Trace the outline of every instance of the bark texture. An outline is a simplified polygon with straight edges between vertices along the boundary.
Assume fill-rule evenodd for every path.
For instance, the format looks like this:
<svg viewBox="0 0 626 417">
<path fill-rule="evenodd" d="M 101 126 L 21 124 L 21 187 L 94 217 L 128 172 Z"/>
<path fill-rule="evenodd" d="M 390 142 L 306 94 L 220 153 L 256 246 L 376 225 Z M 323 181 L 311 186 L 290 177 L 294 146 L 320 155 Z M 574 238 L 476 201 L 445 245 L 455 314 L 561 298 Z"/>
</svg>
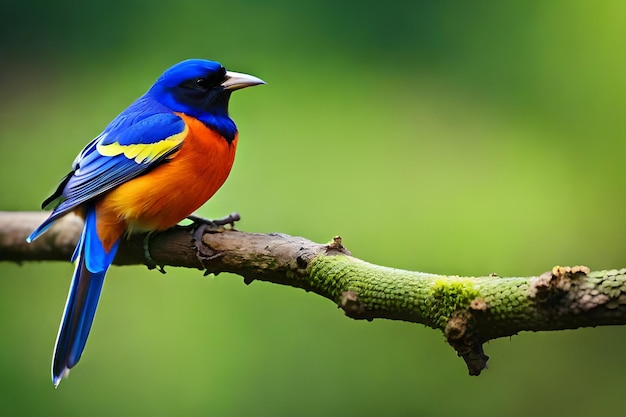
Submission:
<svg viewBox="0 0 626 417">
<path fill-rule="evenodd" d="M 471 375 L 478 375 L 487 365 L 488 358 L 483 351 L 483 344 L 488 340 L 512 335 L 525 330 L 540 331 L 570 329 L 591 326 L 626 324 L 626 269 L 591 272 L 585 266 L 567 267 L 555 266 L 552 270 L 533 277 L 502 277 L 494 275 L 479 277 L 449 276 L 390 268 L 372 264 L 352 256 L 337 236 L 329 244 L 318 244 L 303 238 L 276 233 L 268 234 L 245 233 L 226 227 L 209 228 L 193 225 L 173 229 L 153 235 L 149 238 L 149 252 L 154 264 L 145 257 L 144 235 L 132 236 L 121 244 L 115 263 L 119 265 L 143 264 L 153 267 L 175 266 L 205 270 L 205 274 L 227 272 L 242 276 L 247 284 L 256 279 L 301 288 L 332 300 L 351 318 L 372 320 L 378 317 L 419 323 L 442 331 L 449 343 L 465 361 Z M 48 232 L 30 245 L 25 242 L 26 236 L 46 218 L 47 212 L 0 212 L 0 260 L 17 262 L 63 260 L 69 260 L 82 229 L 82 219 L 72 215 L 65 216 Z"/>
</svg>

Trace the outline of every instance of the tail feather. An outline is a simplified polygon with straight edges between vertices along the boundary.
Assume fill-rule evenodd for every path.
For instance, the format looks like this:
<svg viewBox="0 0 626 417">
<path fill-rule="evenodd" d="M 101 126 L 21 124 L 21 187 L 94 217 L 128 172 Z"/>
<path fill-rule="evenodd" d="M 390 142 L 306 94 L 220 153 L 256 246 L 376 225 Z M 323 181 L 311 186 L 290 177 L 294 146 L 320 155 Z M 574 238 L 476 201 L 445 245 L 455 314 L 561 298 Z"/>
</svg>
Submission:
<svg viewBox="0 0 626 417">
<path fill-rule="evenodd" d="M 79 360 L 84 349 L 95 315 L 106 272 L 112 262 L 118 247 L 117 241 L 108 252 L 102 245 L 96 231 L 96 217 L 94 208 L 89 208 L 86 212 L 85 225 L 75 253 L 76 259 L 76 265 L 58 334 L 56 342 L 52 366 L 52 379 L 56 388 L 61 380 Z"/>
<path fill-rule="evenodd" d="M 31 243 L 41 235 L 53 226 L 54 222 L 58 219 L 50 217 L 43 223 L 32 232 L 26 239 L 27 243 Z"/>
</svg>

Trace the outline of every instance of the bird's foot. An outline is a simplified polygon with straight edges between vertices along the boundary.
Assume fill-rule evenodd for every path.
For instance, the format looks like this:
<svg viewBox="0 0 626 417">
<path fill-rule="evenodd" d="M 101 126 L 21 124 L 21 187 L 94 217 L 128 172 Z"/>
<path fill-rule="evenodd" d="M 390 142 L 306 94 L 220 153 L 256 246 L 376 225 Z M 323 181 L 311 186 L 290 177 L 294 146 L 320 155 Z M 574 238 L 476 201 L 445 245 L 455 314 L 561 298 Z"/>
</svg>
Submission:
<svg viewBox="0 0 626 417">
<path fill-rule="evenodd" d="M 225 230 L 224 226 L 230 225 L 230 229 L 234 229 L 234 223 L 242 219 L 237 212 L 233 212 L 225 217 L 214 220 L 207 219 L 193 215 L 186 217 L 194 222 L 192 223 L 193 231 L 192 239 L 199 257 L 202 257 L 203 261 L 212 259 L 219 256 L 206 250 L 202 242 L 202 238 L 205 233 L 219 233 Z"/>
<path fill-rule="evenodd" d="M 212 220 L 193 215 L 188 216 L 187 219 L 193 221 L 192 227 L 194 228 L 193 237 L 194 242 L 196 242 L 196 246 L 198 246 L 198 242 L 202 242 L 202 236 L 206 233 L 214 233 L 223 231 L 225 225 L 230 225 L 231 229 L 234 229 L 234 224 L 242 218 L 240 216 L 236 211 L 224 217 L 216 220 Z"/>
<path fill-rule="evenodd" d="M 149 243 L 150 239 L 155 232 L 148 232 L 144 238 L 143 244 L 145 263 L 149 270 L 157 269 L 163 274 L 167 273 L 166 272 L 163 265 L 158 265 L 151 255 L 149 247 Z"/>
<path fill-rule="evenodd" d="M 232 229 L 235 223 L 241 220 L 239 213 L 234 212 L 222 218 L 214 220 L 207 219 L 199 216 L 193 215 L 187 216 L 187 219 L 191 220 L 195 225 L 206 225 L 210 226 L 214 228 L 218 228 L 222 226 L 230 225 Z"/>
</svg>

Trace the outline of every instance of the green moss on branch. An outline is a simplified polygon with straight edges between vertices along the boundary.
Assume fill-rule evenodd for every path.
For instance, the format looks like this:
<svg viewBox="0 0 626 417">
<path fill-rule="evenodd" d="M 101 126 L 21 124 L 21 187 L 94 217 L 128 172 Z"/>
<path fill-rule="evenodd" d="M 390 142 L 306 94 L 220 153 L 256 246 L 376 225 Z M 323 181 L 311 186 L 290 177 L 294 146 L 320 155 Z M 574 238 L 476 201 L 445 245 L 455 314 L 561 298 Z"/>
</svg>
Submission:
<svg viewBox="0 0 626 417">
<path fill-rule="evenodd" d="M 305 239 L 281 234 L 263 234 L 247 233 L 222 228 L 205 233 L 199 242 L 194 241 L 194 228 L 173 228 L 150 239 L 150 254 L 159 265 L 205 269 L 207 273 L 231 272 L 243 276 L 246 283 L 259 280 L 301 288 L 328 298 L 341 307 L 350 318 L 361 319 L 387 318 L 420 323 L 442 331 L 449 343 L 465 361 L 471 374 L 476 376 L 486 365 L 487 358 L 482 349 L 482 343 L 492 339 L 512 335 L 524 330 L 537 331 L 568 329 L 589 326 L 626 324 L 626 269 L 590 272 L 586 267 L 555 267 L 550 271 L 534 277 L 459 277 L 409 271 L 375 265 L 355 258 L 344 248 L 339 237 L 325 246 Z M 81 220 L 74 216 L 66 216 L 32 245 L 26 244 L 25 237 L 46 218 L 46 213 L 20 213 L 0 212 L 0 260 L 19 262 L 69 259 L 81 229 Z M 122 242 L 115 263 L 119 265 L 145 264 L 143 241 L 144 236 L 138 235 Z"/>
</svg>

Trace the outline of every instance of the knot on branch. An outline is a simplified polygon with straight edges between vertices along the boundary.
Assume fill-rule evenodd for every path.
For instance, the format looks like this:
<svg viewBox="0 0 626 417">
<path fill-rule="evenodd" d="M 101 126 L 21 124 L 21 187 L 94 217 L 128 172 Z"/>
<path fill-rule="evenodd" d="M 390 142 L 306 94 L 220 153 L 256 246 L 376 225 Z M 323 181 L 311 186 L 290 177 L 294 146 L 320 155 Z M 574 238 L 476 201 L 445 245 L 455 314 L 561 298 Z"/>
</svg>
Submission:
<svg viewBox="0 0 626 417">
<path fill-rule="evenodd" d="M 530 289 L 530 296 L 536 299 L 537 302 L 543 304 L 553 302 L 559 299 L 570 290 L 572 284 L 581 278 L 586 276 L 590 271 L 588 267 L 584 266 L 565 267 L 559 266 L 555 266 L 550 272 L 546 272 L 532 281 Z"/>
<path fill-rule="evenodd" d="M 360 301 L 358 293 L 354 291 L 344 291 L 340 297 L 339 302 L 339 307 L 342 308 L 346 316 L 355 319 L 365 319 L 370 321 L 374 318 L 366 313 L 366 306 Z"/>
<path fill-rule="evenodd" d="M 327 255 L 334 255 L 341 254 L 351 256 L 351 252 L 345 248 L 342 244 L 342 240 L 341 236 L 335 236 L 332 241 L 325 245 L 325 250 Z"/>
<path fill-rule="evenodd" d="M 472 310 L 479 312 L 486 312 L 488 308 L 488 305 L 485 299 L 481 297 L 476 297 L 478 298 L 473 299 L 468 307 Z"/>
<path fill-rule="evenodd" d="M 489 358 L 484 352 L 481 340 L 475 327 L 475 321 L 473 315 L 468 311 L 455 312 L 446 325 L 444 331 L 447 341 L 456 351 L 458 355 L 463 358 L 467 366 L 470 375 L 475 376 L 480 375 L 481 371 L 487 368 L 487 362 Z M 476 303 L 472 302 L 477 307 L 476 311 L 482 311 L 487 309 L 487 305 L 484 300 L 480 299 Z"/>
</svg>

